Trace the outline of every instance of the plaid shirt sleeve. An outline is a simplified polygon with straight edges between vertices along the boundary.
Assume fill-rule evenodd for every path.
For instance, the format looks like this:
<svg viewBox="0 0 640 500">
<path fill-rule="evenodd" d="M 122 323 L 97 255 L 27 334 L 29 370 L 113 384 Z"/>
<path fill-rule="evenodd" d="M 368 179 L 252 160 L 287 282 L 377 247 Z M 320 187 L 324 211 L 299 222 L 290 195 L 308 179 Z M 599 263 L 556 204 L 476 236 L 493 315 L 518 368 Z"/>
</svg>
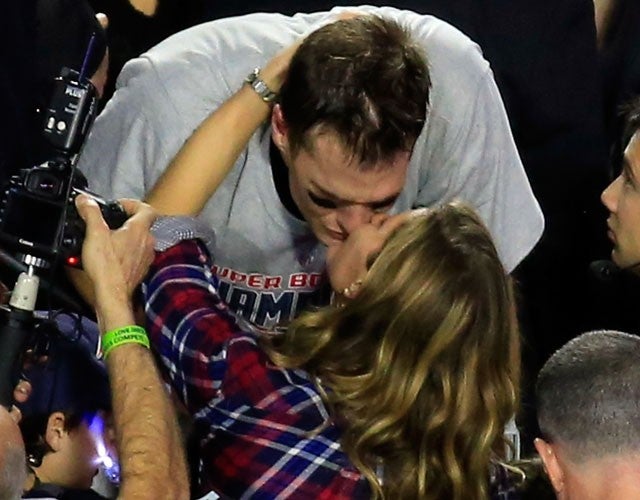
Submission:
<svg viewBox="0 0 640 500">
<path fill-rule="evenodd" d="M 364 498 L 369 496 L 369 487 L 342 450 L 339 442 L 340 430 L 332 423 L 315 433 L 330 418 L 313 383 L 304 372 L 274 367 L 258 345 L 255 335 L 241 329 L 216 292 L 216 278 L 212 275 L 209 255 L 201 244 L 192 240 L 181 242 L 158 255 L 143 286 L 148 333 L 172 386 L 199 424 L 206 424 L 200 443 L 203 466 L 202 491 L 210 489 L 233 498 L 329 498 L 333 499 Z"/>
<path fill-rule="evenodd" d="M 151 342 L 159 355 L 173 386 L 191 413 L 195 413 L 217 396 L 222 383 L 227 374 L 226 351 L 229 341 L 240 331 L 233 317 L 216 292 L 217 279 L 211 273 L 210 259 L 205 249 L 194 240 L 188 240 L 158 254 L 143 287 L 148 332 Z"/>
</svg>

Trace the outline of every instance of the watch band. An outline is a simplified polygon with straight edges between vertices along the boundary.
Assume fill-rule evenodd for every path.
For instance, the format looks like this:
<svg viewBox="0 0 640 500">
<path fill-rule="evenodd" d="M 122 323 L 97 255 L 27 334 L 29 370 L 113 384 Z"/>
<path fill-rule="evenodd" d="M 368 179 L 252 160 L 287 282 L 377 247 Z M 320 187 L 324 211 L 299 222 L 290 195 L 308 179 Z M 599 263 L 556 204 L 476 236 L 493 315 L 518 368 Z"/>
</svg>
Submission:
<svg viewBox="0 0 640 500">
<path fill-rule="evenodd" d="M 257 93 L 264 102 L 268 103 L 272 103 L 277 97 L 277 93 L 273 92 L 267 85 L 260 77 L 260 68 L 256 68 L 244 79 L 245 83 L 249 84 L 253 90 Z"/>
</svg>

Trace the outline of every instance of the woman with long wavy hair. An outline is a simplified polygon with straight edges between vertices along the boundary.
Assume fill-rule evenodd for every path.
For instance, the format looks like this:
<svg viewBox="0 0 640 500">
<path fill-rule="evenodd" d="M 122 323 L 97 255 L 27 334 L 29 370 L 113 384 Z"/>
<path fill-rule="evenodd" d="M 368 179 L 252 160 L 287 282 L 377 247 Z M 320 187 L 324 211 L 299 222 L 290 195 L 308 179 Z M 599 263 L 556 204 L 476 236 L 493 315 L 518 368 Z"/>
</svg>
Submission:
<svg viewBox="0 0 640 500">
<path fill-rule="evenodd" d="M 282 337 L 273 338 L 267 351 L 278 366 L 305 368 L 326 390 L 324 397 L 344 427 L 341 442 L 352 461 L 366 477 L 375 493 L 388 498 L 481 498 L 486 495 L 488 461 L 503 449 L 502 432 L 507 421 L 515 413 L 518 389 L 519 345 L 511 288 L 486 229 L 470 209 L 449 205 L 406 222 L 389 241 L 361 283 L 357 296 L 338 309 L 326 308 L 297 319 Z M 383 472 L 381 476 L 375 475 L 378 464 Z"/>
<path fill-rule="evenodd" d="M 206 249 L 193 241 L 183 242 L 158 255 L 144 288 L 149 335 L 173 388 L 194 417 L 201 455 L 199 488 L 233 498 L 403 498 L 481 499 L 488 496 L 490 464 L 505 452 L 504 427 L 517 409 L 519 373 L 519 338 L 511 283 L 501 264 L 487 229 L 471 209 L 457 203 L 384 219 L 359 229 L 328 256 L 330 280 L 339 296 L 336 304 L 304 314 L 293 321 L 282 335 L 264 335 L 236 322 L 220 299 Z"/>
</svg>

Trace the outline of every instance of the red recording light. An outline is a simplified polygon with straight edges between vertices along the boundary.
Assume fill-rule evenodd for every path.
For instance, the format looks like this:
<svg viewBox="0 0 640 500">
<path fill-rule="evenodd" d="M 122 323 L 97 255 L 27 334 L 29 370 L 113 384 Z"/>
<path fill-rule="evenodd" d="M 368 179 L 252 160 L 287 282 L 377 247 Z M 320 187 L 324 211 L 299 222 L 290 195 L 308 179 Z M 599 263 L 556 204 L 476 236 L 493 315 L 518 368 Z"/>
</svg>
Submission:
<svg viewBox="0 0 640 500">
<path fill-rule="evenodd" d="M 79 264 L 79 258 L 74 256 L 72 256 L 67 258 L 67 264 L 70 266 L 75 266 Z"/>
</svg>

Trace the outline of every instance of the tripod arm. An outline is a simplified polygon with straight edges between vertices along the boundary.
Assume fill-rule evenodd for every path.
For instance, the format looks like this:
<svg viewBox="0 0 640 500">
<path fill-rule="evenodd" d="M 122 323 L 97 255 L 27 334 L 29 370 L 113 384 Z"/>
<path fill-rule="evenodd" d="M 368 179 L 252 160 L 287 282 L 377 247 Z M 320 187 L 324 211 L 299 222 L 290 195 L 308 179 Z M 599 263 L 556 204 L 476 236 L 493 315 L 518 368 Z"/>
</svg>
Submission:
<svg viewBox="0 0 640 500">
<path fill-rule="evenodd" d="M 33 313 L 36 301 L 39 283 L 38 277 L 33 274 L 33 269 L 29 268 L 28 272 L 20 274 L 13 291 L 8 310 L 4 309 L 4 314 L 0 326 L 0 404 L 10 409 L 14 401 L 13 394 L 15 384 L 17 380 L 16 374 L 20 372 L 23 353 L 34 323 L 34 317 Z"/>
</svg>

